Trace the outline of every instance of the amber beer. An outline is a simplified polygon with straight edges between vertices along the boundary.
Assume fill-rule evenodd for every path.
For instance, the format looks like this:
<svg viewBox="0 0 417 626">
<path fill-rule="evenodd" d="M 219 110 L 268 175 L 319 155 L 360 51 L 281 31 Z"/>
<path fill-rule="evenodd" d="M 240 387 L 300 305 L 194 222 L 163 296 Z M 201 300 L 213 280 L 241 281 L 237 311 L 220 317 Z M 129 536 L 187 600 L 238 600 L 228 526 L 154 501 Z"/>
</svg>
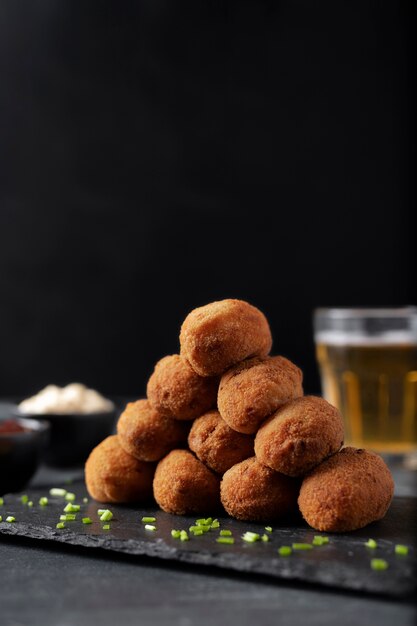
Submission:
<svg viewBox="0 0 417 626">
<path fill-rule="evenodd" d="M 384 333 L 384 326 L 379 317 L 379 325 L 373 333 L 367 333 L 367 327 L 349 324 L 347 328 L 339 321 L 336 327 L 316 329 L 316 352 L 321 375 L 323 396 L 342 411 L 345 422 L 345 444 L 369 448 L 379 452 L 396 453 L 406 453 L 417 450 L 417 338 L 410 329 L 396 328 Z"/>
</svg>

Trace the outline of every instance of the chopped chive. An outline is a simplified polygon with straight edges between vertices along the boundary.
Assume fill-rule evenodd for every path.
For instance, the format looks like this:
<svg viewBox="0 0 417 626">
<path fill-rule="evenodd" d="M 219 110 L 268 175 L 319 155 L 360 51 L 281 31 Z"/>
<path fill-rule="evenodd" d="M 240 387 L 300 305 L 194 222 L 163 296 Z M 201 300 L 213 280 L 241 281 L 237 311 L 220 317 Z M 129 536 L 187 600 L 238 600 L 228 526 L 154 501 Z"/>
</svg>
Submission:
<svg viewBox="0 0 417 626">
<path fill-rule="evenodd" d="M 209 531 L 210 530 L 210 526 L 206 525 L 194 525 L 189 527 L 189 531 L 191 532 L 195 532 L 197 530 L 201 531 L 200 530 L 204 533 Z"/>
<path fill-rule="evenodd" d="M 142 517 L 141 521 L 144 523 L 152 523 L 156 521 L 156 518 L 154 517 Z"/>
<path fill-rule="evenodd" d="M 82 523 L 85 524 L 91 524 L 92 522 L 91 518 L 89 517 L 86 517 L 82 518 Z"/>
<path fill-rule="evenodd" d="M 260 540 L 260 535 L 257 533 L 249 531 L 246 531 L 242 537 L 242 539 L 246 542 L 253 543 L 259 540 Z"/>
<path fill-rule="evenodd" d="M 68 503 L 64 508 L 64 512 L 69 513 L 75 512 L 79 512 L 80 510 L 80 505 L 75 505 L 70 502 L 68 502 Z"/>
<path fill-rule="evenodd" d="M 0 514 L 0 522 L 2 522 L 2 517 Z"/>
<path fill-rule="evenodd" d="M 16 521 L 16 518 L 13 516 L 8 516 L 5 521 L 9 523 L 12 523 Z"/>
<path fill-rule="evenodd" d="M 322 546 L 328 543 L 329 541 L 328 537 L 320 536 L 316 535 L 313 540 L 312 543 L 313 546 Z"/>
<path fill-rule="evenodd" d="M 4 505 L 4 498 L 2 497 L 0 497 L 0 506 Z"/>
<path fill-rule="evenodd" d="M 46 497 L 41 497 L 39 501 L 39 505 L 44 506 L 46 506 L 48 503 L 48 498 Z"/>
<path fill-rule="evenodd" d="M 194 536 L 200 536 L 204 534 L 204 531 L 200 529 L 198 530 L 193 531 Z"/>
<path fill-rule="evenodd" d="M 182 531 L 178 530 L 172 529 L 171 532 L 171 536 L 174 538 L 180 538 L 181 532 Z"/>
<path fill-rule="evenodd" d="M 65 489 L 61 488 L 51 488 L 49 492 L 51 496 L 58 497 L 66 497 L 64 496 L 68 493 L 67 492 Z"/>
<path fill-rule="evenodd" d="M 294 550 L 309 550 L 313 549 L 313 546 L 311 544 L 307 543 L 294 543 L 293 542 L 292 547 Z"/>
<path fill-rule="evenodd" d="M 102 527 L 103 530 L 110 530 L 110 524 L 104 524 Z"/>
<path fill-rule="evenodd" d="M 282 556 L 287 556 L 291 555 L 292 551 L 292 548 L 288 546 L 281 546 L 278 550 L 279 555 Z"/>
<path fill-rule="evenodd" d="M 218 520 L 212 520 L 214 519 L 210 517 L 208 518 L 201 518 L 196 520 L 195 524 L 198 526 L 211 526 L 211 525 L 213 522 Z"/>
<path fill-rule="evenodd" d="M 22 495 L 21 497 L 21 501 L 23 504 L 27 504 L 29 500 L 29 497 L 26 495 Z"/>
<path fill-rule="evenodd" d="M 199 518 L 201 519 L 197 519 L 195 522 L 196 525 L 205 525 L 206 521 L 205 518 Z"/>
<path fill-rule="evenodd" d="M 66 500 L 70 502 L 71 502 L 75 501 L 76 497 L 76 495 L 74 493 L 70 492 L 66 492 L 65 497 Z"/>
<path fill-rule="evenodd" d="M 266 526 L 265 529 L 267 532 L 271 533 L 272 531 L 272 527 L 270 526 Z"/>
<path fill-rule="evenodd" d="M 183 541 L 188 541 L 189 539 L 187 532 L 185 530 L 181 530 L 183 531 L 180 531 L 180 540 Z"/>
<path fill-rule="evenodd" d="M 149 531 L 156 531 L 157 529 L 155 525 L 151 524 L 145 524 L 144 528 Z"/>
<path fill-rule="evenodd" d="M 235 541 L 233 537 L 223 536 L 221 536 L 216 539 L 217 544 L 218 543 L 223 544 L 234 544 Z"/>
<path fill-rule="evenodd" d="M 76 515 L 74 514 L 66 514 L 64 515 L 60 515 L 60 520 L 63 521 L 75 521 L 76 519 Z"/>
<path fill-rule="evenodd" d="M 223 529 L 225 530 L 220 530 L 220 536 L 232 536 L 232 532 L 229 530 Z"/>
<path fill-rule="evenodd" d="M 261 536 L 261 540 L 264 542 L 268 542 L 269 540 L 269 538 L 267 534 L 264 534 Z"/>
<path fill-rule="evenodd" d="M 205 524 L 203 525 L 208 525 L 210 526 L 212 524 L 213 520 L 213 518 L 211 517 L 207 518 L 206 517 Z"/>
<path fill-rule="evenodd" d="M 33 507 L 33 501 L 29 501 L 27 505 L 29 507 Z"/>
<path fill-rule="evenodd" d="M 372 569 L 376 571 L 380 571 L 388 569 L 389 566 L 387 561 L 383 559 L 374 558 L 373 560 L 372 558 L 370 564 Z"/>
<path fill-rule="evenodd" d="M 113 514 L 109 509 L 105 509 L 101 515 L 100 516 L 100 521 L 105 521 L 105 522 L 109 521 L 113 518 Z"/>
<path fill-rule="evenodd" d="M 107 509 L 98 509 L 97 512 L 99 516 L 103 513 L 105 513 L 103 512 Z"/>
<path fill-rule="evenodd" d="M 364 545 L 368 548 L 373 549 L 377 548 L 377 542 L 373 539 L 368 539 L 368 540 Z"/>
<path fill-rule="evenodd" d="M 56 524 L 56 528 L 58 529 L 62 529 L 65 528 L 65 524 L 64 522 L 60 522 Z"/>
<path fill-rule="evenodd" d="M 88 498 L 87 497 L 83 497 L 83 503 L 88 503 Z"/>
<path fill-rule="evenodd" d="M 409 550 L 408 546 L 400 544 L 397 544 L 395 547 L 395 554 L 404 556 L 408 554 Z"/>
<path fill-rule="evenodd" d="M 216 529 L 220 527 L 220 524 L 218 520 L 216 519 L 214 519 L 210 526 L 211 529 Z"/>
</svg>

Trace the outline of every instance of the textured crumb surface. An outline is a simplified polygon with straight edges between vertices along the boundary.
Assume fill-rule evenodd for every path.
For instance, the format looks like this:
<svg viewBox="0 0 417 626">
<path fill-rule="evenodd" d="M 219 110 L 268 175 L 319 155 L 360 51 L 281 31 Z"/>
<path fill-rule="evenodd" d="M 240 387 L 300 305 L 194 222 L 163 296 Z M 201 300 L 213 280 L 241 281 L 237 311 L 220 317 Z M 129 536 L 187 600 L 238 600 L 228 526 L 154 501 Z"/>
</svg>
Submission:
<svg viewBox="0 0 417 626">
<path fill-rule="evenodd" d="M 384 517 L 392 500 L 394 489 L 394 483 L 389 469 L 381 457 L 374 453 L 361 449 L 346 447 L 320 465 L 305 478 L 302 484 L 298 501 L 301 513 L 306 521 L 314 528 L 318 530 L 339 532 L 356 530 Z"/>
<path fill-rule="evenodd" d="M 224 474 L 229 468 L 245 459 L 254 455 L 254 437 L 236 432 L 230 428 L 222 418 L 218 411 L 210 411 L 194 421 L 188 437 L 188 443 L 190 448 L 203 463 L 214 471 L 220 474 Z"/>
<path fill-rule="evenodd" d="M 221 378 L 218 395 L 218 408 L 223 418 L 231 428 L 242 433 L 251 434 L 256 432 L 262 422 L 282 405 L 287 402 L 303 395 L 301 370 L 289 360 L 281 356 L 262 358 L 258 357 L 246 360 L 229 369 Z"/>
<path fill-rule="evenodd" d="M 187 316 L 182 325 L 180 335 L 181 355 L 187 358 L 194 370 L 201 376 L 215 376 L 220 375 L 231 366 L 251 356 L 266 356 L 270 351 L 272 344 L 272 338 L 268 322 L 262 312 L 255 307 L 244 301 L 232 299 L 220 300 L 195 309 Z"/>
<path fill-rule="evenodd" d="M 87 489 L 91 497 L 101 502 L 117 503 L 144 502 L 152 498 L 152 483 L 156 464 L 139 461 L 126 453 L 120 445 L 118 436 L 114 435 L 103 440 L 90 454 L 85 466 L 85 478 Z"/>
<path fill-rule="evenodd" d="M 273 414 L 260 428 L 255 439 L 255 454 L 262 463 L 275 470 L 291 476 L 301 476 L 320 463 L 326 458 L 340 449 L 343 444 L 344 436 L 343 420 L 339 411 L 322 398 L 311 396 L 306 396 L 292 401 L 284 405 Z"/>
</svg>

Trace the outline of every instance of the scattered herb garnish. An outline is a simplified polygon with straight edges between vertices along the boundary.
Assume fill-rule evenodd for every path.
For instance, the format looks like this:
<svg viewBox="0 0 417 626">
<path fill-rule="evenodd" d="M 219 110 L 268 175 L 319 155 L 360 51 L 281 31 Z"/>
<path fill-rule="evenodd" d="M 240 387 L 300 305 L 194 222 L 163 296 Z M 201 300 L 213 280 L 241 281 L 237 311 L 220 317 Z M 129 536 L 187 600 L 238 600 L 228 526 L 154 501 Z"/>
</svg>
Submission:
<svg viewBox="0 0 417 626">
<path fill-rule="evenodd" d="M 71 502 L 75 501 L 76 497 L 76 495 L 74 493 L 70 492 L 66 492 L 65 495 L 65 499 L 70 502 Z"/>
<path fill-rule="evenodd" d="M 68 503 L 64 508 L 64 512 L 68 513 L 72 513 L 79 512 L 80 510 L 80 505 L 76 505 L 71 503 L 72 502 L 68 502 Z"/>
<path fill-rule="evenodd" d="M 155 525 L 151 524 L 145 524 L 144 528 L 149 531 L 156 531 L 157 529 Z"/>
<path fill-rule="evenodd" d="M 220 536 L 230 536 L 228 537 L 232 536 L 232 532 L 230 530 L 224 529 L 225 530 L 220 530 Z"/>
<path fill-rule="evenodd" d="M 5 521 L 9 523 L 12 523 L 16 521 L 16 518 L 13 516 L 8 516 Z"/>
<path fill-rule="evenodd" d="M 56 497 L 65 497 L 67 493 L 67 490 L 62 488 L 51 488 L 49 492 L 51 496 Z"/>
<path fill-rule="evenodd" d="M 56 524 L 56 528 L 58 529 L 62 529 L 65 528 L 65 524 L 64 522 L 60 522 Z"/>
<path fill-rule="evenodd" d="M 39 501 L 39 505 L 44 506 L 48 505 L 48 498 L 46 497 L 41 497 Z"/>
<path fill-rule="evenodd" d="M 404 556 L 408 554 L 409 550 L 408 546 L 400 544 L 397 544 L 395 547 L 395 554 Z"/>
<path fill-rule="evenodd" d="M 278 550 L 279 555 L 282 556 L 287 556 L 291 555 L 292 551 L 292 548 L 288 546 L 281 546 Z"/>
<path fill-rule="evenodd" d="M 376 549 L 377 547 L 377 542 L 373 539 L 368 539 L 368 540 L 364 545 L 368 548 L 372 549 Z"/>
<path fill-rule="evenodd" d="M 90 517 L 85 517 L 83 518 L 82 519 L 82 523 L 85 524 L 92 524 L 92 521 Z"/>
<path fill-rule="evenodd" d="M 113 517 L 113 513 L 108 509 L 104 509 L 100 516 L 100 521 L 106 521 L 104 522 L 110 521 Z"/>
<path fill-rule="evenodd" d="M 148 516 L 150 517 L 142 517 L 142 520 L 140 520 L 144 523 L 152 523 L 156 521 L 156 518 L 154 517 Z"/>
<path fill-rule="evenodd" d="M 245 542 L 252 543 L 256 542 L 256 541 L 260 540 L 260 536 L 259 533 L 252 532 L 250 531 L 246 531 L 242 537 L 242 538 Z"/>
<path fill-rule="evenodd" d="M 230 544 L 228 545 L 234 544 L 235 541 L 233 537 L 227 536 L 221 536 L 216 539 L 217 544 L 218 543 L 223 544 Z"/>
<path fill-rule="evenodd" d="M 387 561 L 383 559 L 379 558 L 374 558 L 373 560 L 372 558 L 370 564 L 372 569 L 376 571 L 382 571 L 388 569 L 389 566 Z"/>
<path fill-rule="evenodd" d="M 21 497 L 21 501 L 23 504 L 27 504 L 29 501 L 29 497 L 26 495 L 22 495 Z"/>
<path fill-rule="evenodd" d="M 309 550 L 313 549 L 313 546 L 311 544 L 307 543 L 294 543 L 293 542 L 292 547 L 294 550 Z"/>
</svg>

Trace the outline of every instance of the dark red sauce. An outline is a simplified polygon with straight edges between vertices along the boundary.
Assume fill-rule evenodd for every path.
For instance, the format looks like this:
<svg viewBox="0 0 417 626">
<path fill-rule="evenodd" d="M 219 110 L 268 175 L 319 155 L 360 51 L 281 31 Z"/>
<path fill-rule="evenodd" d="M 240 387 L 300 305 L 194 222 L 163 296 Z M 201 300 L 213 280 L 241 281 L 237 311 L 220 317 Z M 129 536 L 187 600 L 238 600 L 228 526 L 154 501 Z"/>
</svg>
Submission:
<svg viewBox="0 0 417 626">
<path fill-rule="evenodd" d="M 0 434 L 13 434 L 29 432 L 29 429 L 25 428 L 15 420 L 11 419 L 7 419 L 0 422 Z"/>
</svg>

